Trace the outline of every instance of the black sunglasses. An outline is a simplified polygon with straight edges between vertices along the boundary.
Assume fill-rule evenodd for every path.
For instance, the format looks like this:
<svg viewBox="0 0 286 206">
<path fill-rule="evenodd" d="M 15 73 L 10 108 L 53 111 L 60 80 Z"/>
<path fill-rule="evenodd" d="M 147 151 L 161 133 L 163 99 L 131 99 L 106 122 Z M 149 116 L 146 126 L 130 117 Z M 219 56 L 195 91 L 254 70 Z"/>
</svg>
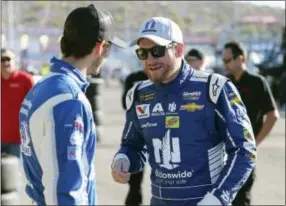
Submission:
<svg viewBox="0 0 286 206">
<path fill-rule="evenodd" d="M 227 64 L 233 60 L 234 60 L 240 55 L 236 55 L 232 57 L 227 59 L 223 59 L 224 64 Z"/>
<path fill-rule="evenodd" d="M 10 58 L 6 57 L 2 57 L 4 58 L 1 58 L 1 62 L 11 61 L 10 60 Z"/>
<path fill-rule="evenodd" d="M 163 57 L 165 54 L 167 48 L 171 48 L 174 44 L 170 43 L 172 44 L 166 45 L 168 46 L 163 46 L 157 45 L 151 48 L 145 49 L 146 48 L 142 48 L 136 49 L 136 53 L 139 59 L 141 60 L 145 60 L 149 57 L 148 56 L 149 51 L 155 59 L 156 58 Z"/>
</svg>

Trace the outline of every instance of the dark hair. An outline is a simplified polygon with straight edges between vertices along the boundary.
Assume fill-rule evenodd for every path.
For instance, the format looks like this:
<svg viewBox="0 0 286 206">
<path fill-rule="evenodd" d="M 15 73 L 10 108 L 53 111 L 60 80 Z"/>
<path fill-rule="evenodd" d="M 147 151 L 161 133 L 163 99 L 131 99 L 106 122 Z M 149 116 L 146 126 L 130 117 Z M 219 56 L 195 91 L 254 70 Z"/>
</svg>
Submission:
<svg viewBox="0 0 286 206">
<path fill-rule="evenodd" d="M 187 54 L 185 57 L 185 59 L 187 59 L 191 57 L 194 57 L 200 60 L 203 60 L 204 58 L 203 54 L 198 50 L 196 49 L 191 49 Z"/>
<path fill-rule="evenodd" d="M 73 10 L 68 16 L 65 22 L 64 27 L 63 35 L 60 42 L 60 46 L 64 57 L 73 56 L 76 58 L 80 58 L 85 56 L 91 53 L 97 42 L 100 42 L 104 40 L 120 47 L 125 48 L 126 46 L 125 42 L 115 36 L 114 27 L 114 23 L 112 15 L 106 11 L 95 8 L 92 4 L 86 7 L 80 7 Z"/>
<path fill-rule="evenodd" d="M 63 35 L 60 42 L 61 51 L 64 57 L 74 56 L 76 58 L 80 58 L 85 56 L 91 53 L 96 44 L 99 40 L 99 18 L 96 10 L 92 5 L 87 7 L 82 7 L 74 9 L 67 17 L 65 22 L 64 27 Z"/>
<path fill-rule="evenodd" d="M 231 41 L 227 42 L 224 46 L 224 49 L 231 49 L 233 57 L 236 57 L 242 55 L 244 58 L 245 56 L 245 52 L 243 47 L 239 42 L 235 41 Z"/>
</svg>

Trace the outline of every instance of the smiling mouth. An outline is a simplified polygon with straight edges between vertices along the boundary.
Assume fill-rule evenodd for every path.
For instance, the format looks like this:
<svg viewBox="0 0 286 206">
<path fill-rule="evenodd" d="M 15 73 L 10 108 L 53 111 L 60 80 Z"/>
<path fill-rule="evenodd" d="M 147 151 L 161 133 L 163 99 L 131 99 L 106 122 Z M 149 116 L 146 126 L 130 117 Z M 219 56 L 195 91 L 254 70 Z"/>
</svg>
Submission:
<svg viewBox="0 0 286 206">
<path fill-rule="evenodd" d="M 161 67 L 162 66 L 158 66 L 154 67 L 149 67 L 150 72 L 151 71 L 155 71 L 160 69 Z"/>
</svg>

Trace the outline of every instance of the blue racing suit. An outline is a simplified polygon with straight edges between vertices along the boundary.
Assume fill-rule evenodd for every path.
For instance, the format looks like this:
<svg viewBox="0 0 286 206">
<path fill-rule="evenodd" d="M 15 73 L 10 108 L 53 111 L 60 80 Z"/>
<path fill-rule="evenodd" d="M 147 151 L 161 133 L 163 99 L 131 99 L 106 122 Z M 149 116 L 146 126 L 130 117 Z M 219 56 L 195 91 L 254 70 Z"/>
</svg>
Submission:
<svg viewBox="0 0 286 206">
<path fill-rule="evenodd" d="M 253 169 L 256 157 L 256 149 L 253 132 L 244 104 L 241 100 L 240 96 L 233 84 L 226 78 L 217 74 L 210 74 L 195 70 L 183 61 L 180 73 L 173 81 L 167 84 L 155 84 L 148 80 L 136 85 L 127 93 L 126 102 L 127 107 L 126 122 L 123 132 L 121 146 L 116 155 L 127 157 L 130 163 L 129 172 L 135 173 L 143 169 L 147 158 L 151 167 L 152 198 L 151 205 L 197 205 L 207 194 L 211 194 L 222 205 L 229 205 L 238 191 L 245 182 Z"/>
<path fill-rule="evenodd" d="M 63 61 L 52 57 L 51 62 L 51 72 L 38 82 L 29 92 L 22 103 L 19 116 L 20 120 L 20 131 L 22 140 L 21 149 L 24 170 L 27 180 L 27 184 L 25 189 L 28 196 L 38 205 L 96 205 L 96 199 L 94 165 L 94 157 L 96 142 L 95 129 L 91 107 L 84 93 L 89 84 L 85 79 L 78 69 Z"/>
</svg>

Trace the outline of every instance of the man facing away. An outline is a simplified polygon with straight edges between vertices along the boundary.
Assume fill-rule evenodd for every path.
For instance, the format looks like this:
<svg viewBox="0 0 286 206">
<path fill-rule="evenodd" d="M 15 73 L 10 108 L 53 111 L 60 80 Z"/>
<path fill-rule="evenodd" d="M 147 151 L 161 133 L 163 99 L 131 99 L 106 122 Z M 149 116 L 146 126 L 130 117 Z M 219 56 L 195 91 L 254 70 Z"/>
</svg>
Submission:
<svg viewBox="0 0 286 206">
<path fill-rule="evenodd" d="M 76 8 L 67 16 L 64 26 L 63 35 L 60 43 L 61 51 L 63 55 L 63 59 L 52 58 L 50 64 L 51 72 L 38 82 L 36 86 L 29 92 L 22 104 L 20 115 L 20 128 L 22 140 L 22 147 L 23 163 L 26 176 L 28 182 L 26 186 L 26 192 L 31 199 L 38 205 L 96 205 L 96 187 L 94 169 L 94 156 L 96 143 L 95 128 L 91 107 L 84 94 L 88 85 L 86 78 L 87 69 L 92 69 L 96 75 L 99 71 L 100 67 L 107 57 L 110 51 L 112 42 L 120 46 L 124 46 L 120 40 L 114 36 L 114 27 L 112 17 L 109 13 L 96 9 L 92 4 L 91 6 Z"/>
<path fill-rule="evenodd" d="M 136 52 L 150 80 L 137 84 L 126 95 L 127 110 L 126 115 L 126 122 L 123 132 L 120 148 L 113 159 L 111 172 L 114 180 L 120 183 L 127 183 L 131 173 L 136 173 L 142 170 L 147 160 L 147 152 L 149 163 L 151 167 L 151 188 L 152 194 L 151 205 L 227 205 L 231 203 L 237 192 L 245 182 L 255 165 L 256 151 L 252 128 L 243 103 L 234 85 L 226 78 L 217 74 L 212 75 L 192 68 L 183 60 L 184 44 L 181 30 L 177 24 L 168 18 L 154 17 L 145 22 L 141 26 L 138 37 L 130 45 L 140 45 Z M 232 101 L 235 97 L 236 101 Z"/>
<path fill-rule="evenodd" d="M 237 88 L 244 103 L 246 107 L 248 115 L 250 119 L 253 130 L 256 143 L 256 146 L 259 146 L 265 139 L 272 129 L 276 121 L 279 117 L 279 113 L 274 99 L 268 84 L 266 80 L 262 76 L 257 74 L 253 74 L 247 71 L 246 64 L 246 55 L 244 50 L 242 46 L 239 42 L 234 41 L 230 41 L 224 45 L 223 56 L 223 60 L 225 67 L 230 79 Z M 251 205 L 251 199 L 250 192 L 255 180 L 255 169 L 253 171 L 248 179 L 245 184 L 238 193 L 233 203 L 234 206 L 238 206 Z M 262 120 L 265 116 L 265 121 Z"/>
</svg>

